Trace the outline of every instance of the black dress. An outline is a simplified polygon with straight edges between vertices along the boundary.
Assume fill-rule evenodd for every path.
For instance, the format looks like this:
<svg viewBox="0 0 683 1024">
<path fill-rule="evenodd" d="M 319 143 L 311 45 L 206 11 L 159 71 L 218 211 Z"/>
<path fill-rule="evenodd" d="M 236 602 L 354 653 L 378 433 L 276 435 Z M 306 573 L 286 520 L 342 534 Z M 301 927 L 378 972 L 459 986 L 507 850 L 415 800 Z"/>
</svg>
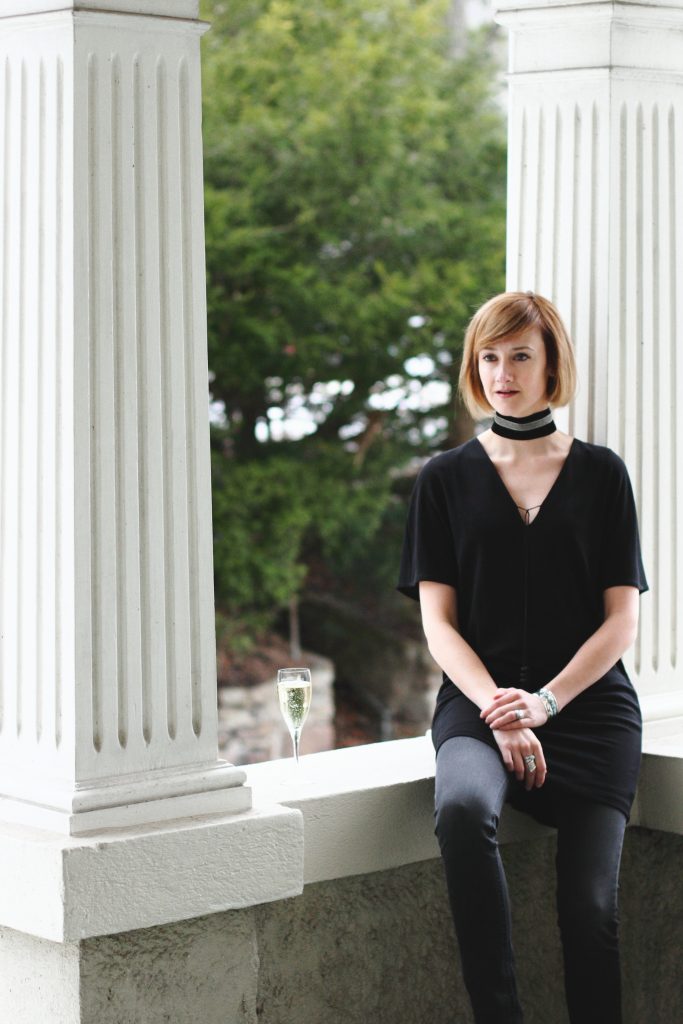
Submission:
<svg viewBox="0 0 683 1024">
<path fill-rule="evenodd" d="M 532 692 L 550 681 L 603 622 L 603 591 L 610 586 L 630 585 L 642 592 L 648 589 L 642 562 L 633 494 L 625 464 L 611 449 L 575 439 L 555 483 L 531 523 L 527 526 L 483 445 L 475 438 L 430 460 L 419 474 L 411 500 L 397 588 L 418 601 L 420 579 L 450 584 L 457 590 L 459 629 L 499 686 L 519 686 Z M 642 721 L 637 695 L 620 659 L 603 677 L 583 691 L 537 731 L 549 767 L 545 785 L 532 791 L 536 804 L 531 811 L 539 820 L 553 823 L 548 803 L 557 789 L 619 808 L 628 818 L 635 793 L 641 755 Z M 431 727 L 435 749 L 452 736 L 472 736 L 499 750 L 489 727 L 479 717 L 479 709 L 444 674 Z M 530 811 L 522 782 L 518 784 L 519 806 Z"/>
</svg>

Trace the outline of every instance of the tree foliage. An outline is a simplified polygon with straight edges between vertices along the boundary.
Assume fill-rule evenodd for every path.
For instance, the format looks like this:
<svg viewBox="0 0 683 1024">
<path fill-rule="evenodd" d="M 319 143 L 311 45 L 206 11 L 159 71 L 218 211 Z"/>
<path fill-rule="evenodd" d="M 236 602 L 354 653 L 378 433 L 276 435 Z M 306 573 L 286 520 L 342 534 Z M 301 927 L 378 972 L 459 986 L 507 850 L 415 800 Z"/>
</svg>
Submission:
<svg viewBox="0 0 683 1024">
<path fill-rule="evenodd" d="M 350 575 L 382 545 L 382 523 L 391 503 L 391 471 L 416 453 L 447 443 L 453 432 L 453 387 L 464 326 L 479 302 L 503 286 L 504 218 L 504 121 L 495 96 L 497 70 L 485 33 L 473 36 L 462 58 L 451 58 L 443 0 L 203 0 L 203 14 L 214 26 L 204 38 L 203 71 L 206 223 L 211 387 L 224 421 L 214 428 L 214 504 L 218 598 L 244 610 L 277 606 L 302 585 L 306 561 L 319 556 Z"/>
</svg>

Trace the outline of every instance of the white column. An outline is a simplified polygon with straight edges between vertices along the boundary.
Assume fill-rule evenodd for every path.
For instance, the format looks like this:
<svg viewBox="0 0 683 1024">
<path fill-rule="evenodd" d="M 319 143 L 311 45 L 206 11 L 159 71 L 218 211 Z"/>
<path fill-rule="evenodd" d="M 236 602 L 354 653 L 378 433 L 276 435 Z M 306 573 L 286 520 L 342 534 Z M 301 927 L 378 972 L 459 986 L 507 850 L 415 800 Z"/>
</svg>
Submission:
<svg viewBox="0 0 683 1024">
<path fill-rule="evenodd" d="M 680 654 L 683 628 L 683 506 L 676 498 L 683 479 L 683 416 L 677 414 L 678 399 L 683 397 L 682 358 L 676 355 L 683 321 L 683 5 L 680 0 L 640 4 L 586 0 L 580 3 L 549 3 L 497 0 L 497 20 L 510 29 L 507 288 L 536 290 L 557 303 L 576 342 L 581 387 L 577 396 L 562 425 L 584 439 L 609 446 L 621 454 L 629 467 L 638 502 L 645 561 L 651 592 L 642 602 L 640 635 L 628 662 L 642 694 L 682 693 Z"/>
<path fill-rule="evenodd" d="M 0 512 L 0 818 L 69 833 L 250 807 L 244 771 L 217 760 L 216 694 L 203 219 L 200 67 L 197 0 L 6 0 L 0 20 Z"/>
</svg>

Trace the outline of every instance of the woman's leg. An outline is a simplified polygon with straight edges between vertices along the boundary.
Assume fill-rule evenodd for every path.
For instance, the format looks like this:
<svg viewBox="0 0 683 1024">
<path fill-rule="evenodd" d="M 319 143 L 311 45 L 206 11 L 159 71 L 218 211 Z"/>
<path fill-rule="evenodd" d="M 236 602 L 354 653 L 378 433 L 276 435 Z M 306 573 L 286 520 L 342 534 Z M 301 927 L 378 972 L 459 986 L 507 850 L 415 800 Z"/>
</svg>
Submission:
<svg viewBox="0 0 683 1024">
<path fill-rule="evenodd" d="M 472 1003 L 476 1024 L 521 1024 L 523 1018 L 517 992 L 511 937 L 511 925 L 507 886 L 496 837 L 500 813 L 508 792 L 509 776 L 498 752 L 479 740 L 467 737 L 455 737 L 444 742 L 438 751 L 436 763 L 435 831 L 441 848 L 452 914 L 459 943 L 464 979 Z"/>
<path fill-rule="evenodd" d="M 623 813 L 612 807 L 575 798 L 560 797 L 557 804 L 558 834 L 557 866 L 558 886 L 557 890 L 558 916 L 563 946 L 567 1000 L 571 1024 L 621 1024 L 621 988 L 618 937 L 618 878 L 626 819 Z"/>
</svg>

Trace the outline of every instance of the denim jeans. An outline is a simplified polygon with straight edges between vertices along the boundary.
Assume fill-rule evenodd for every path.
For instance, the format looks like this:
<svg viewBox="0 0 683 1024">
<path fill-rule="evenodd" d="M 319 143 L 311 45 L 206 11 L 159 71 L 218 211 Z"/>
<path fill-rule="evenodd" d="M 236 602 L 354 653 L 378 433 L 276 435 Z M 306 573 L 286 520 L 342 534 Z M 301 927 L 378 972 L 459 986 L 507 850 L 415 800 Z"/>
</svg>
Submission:
<svg viewBox="0 0 683 1024">
<path fill-rule="evenodd" d="M 436 765 L 435 830 L 442 854 L 451 909 L 460 948 L 463 974 L 477 1024 L 522 1024 L 523 1015 L 516 984 L 508 890 L 497 841 L 497 829 L 502 808 L 513 786 L 519 786 L 513 774 L 506 771 L 499 753 L 480 740 L 460 736 L 445 741 L 438 751 Z M 557 858 L 557 909 L 564 960 L 566 998 L 571 1024 L 621 1024 L 621 994 L 618 940 L 618 877 L 626 819 L 621 810 L 557 792 L 551 796 L 558 832 Z M 548 799 L 547 785 L 527 795 L 529 799 Z"/>
</svg>

